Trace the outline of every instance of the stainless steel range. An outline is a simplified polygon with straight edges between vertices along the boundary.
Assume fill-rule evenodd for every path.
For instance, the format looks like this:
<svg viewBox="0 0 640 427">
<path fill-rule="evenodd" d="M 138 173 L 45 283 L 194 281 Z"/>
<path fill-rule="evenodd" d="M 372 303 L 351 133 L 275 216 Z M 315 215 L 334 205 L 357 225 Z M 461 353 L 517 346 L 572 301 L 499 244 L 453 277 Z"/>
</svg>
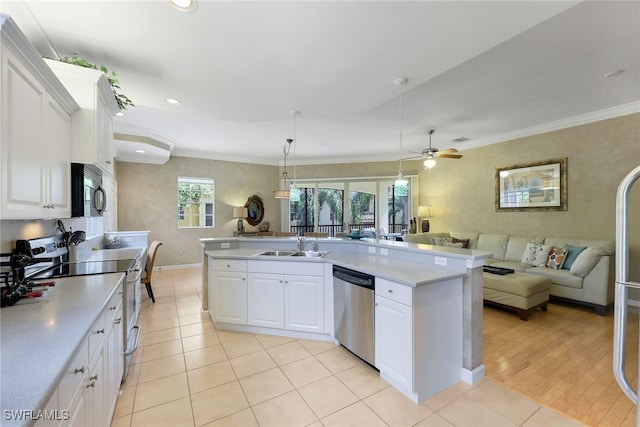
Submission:
<svg viewBox="0 0 640 427">
<path fill-rule="evenodd" d="M 33 239 L 16 241 L 16 249 L 11 258 L 14 264 L 17 259 L 21 260 L 23 271 L 12 266 L 14 280 L 22 280 L 27 289 L 37 288 L 46 283 L 51 285 L 51 279 L 75 276 L 103 274 L 121 272 L 126 274 L 123 296 L 123 317 L 125 321 L 125 327 L 123 335 L 125 351 L 123 355 L 125 368 L 123 380 L 126 379 L 131 356 L 137 350 L 140 328 L 136 325 L 140 308 L 140 293 L 143 251 L 134 259 L 115 259 L 75 262 L 68 261 L 68 245 L 63 235 L 56 235 Z"/>
</svg>

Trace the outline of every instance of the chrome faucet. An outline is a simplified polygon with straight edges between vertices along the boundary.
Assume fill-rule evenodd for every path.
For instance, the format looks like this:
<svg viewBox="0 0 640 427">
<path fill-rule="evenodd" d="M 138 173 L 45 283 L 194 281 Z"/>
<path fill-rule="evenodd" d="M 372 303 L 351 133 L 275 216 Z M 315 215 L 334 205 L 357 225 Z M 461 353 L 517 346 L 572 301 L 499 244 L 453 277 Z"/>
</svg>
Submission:
<svg viewBox="0 0 640 427">
<path fill-rule="evenodd" d="M 305 240 L 304 236 L 299 236 L 298 239 L 298 251 L 304 251 L 305 241 Z"/>
</svg>

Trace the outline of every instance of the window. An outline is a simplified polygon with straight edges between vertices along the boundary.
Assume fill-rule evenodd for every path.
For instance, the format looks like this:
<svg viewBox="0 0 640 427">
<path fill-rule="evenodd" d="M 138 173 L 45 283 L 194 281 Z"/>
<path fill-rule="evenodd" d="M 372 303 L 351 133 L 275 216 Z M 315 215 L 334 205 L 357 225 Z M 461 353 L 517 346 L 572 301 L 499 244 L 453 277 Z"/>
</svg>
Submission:
<svg viewBox="0 0 640 427">
<path fill-rule="evenodd" d="M 301 235 L 312 231 L 325 232 L 331 237 L 343 231 L 343 220 L 344 191 L 340 188 L 332 188 L 332 185 L 324 183 L 321 187 L 317 188 L 317 198 L 318 210 L 315 209 L 316 203 L 316 187 L 306 187 L 300 188 L 300 197 L 299 201 L 290 201 L 290 229 Z M 316 223 L 316 210 L 317 212 L 317 227 L 315 227 Z"/>
<path fill-rule="evenodd" d="M 177 210 L 178 228 L 214 227 L 214 179 L 185 177 L 178 177 L 178 184 L 177 189 L 178 203 Z"/>
<path fill-rule="evenodd" d="M 412 177 L 409 186 L 395 187 L 393 177 L 385 178 L 342 180 L 327 179 L 327 181 L 299 180 L 300 197 L 299 201 L 289 201 L 289 216 L 282 215 L 282 228 L 302 234 L 312 231 L 325 232 L 332 237 L 357 229 L 366 236 L 376 236 L 389 233 L 401 234 L 408 231 L 412 211 L 411 206 L 418 201 L 413 199 L 416 191 L 417 177 Z"/>
</svg>

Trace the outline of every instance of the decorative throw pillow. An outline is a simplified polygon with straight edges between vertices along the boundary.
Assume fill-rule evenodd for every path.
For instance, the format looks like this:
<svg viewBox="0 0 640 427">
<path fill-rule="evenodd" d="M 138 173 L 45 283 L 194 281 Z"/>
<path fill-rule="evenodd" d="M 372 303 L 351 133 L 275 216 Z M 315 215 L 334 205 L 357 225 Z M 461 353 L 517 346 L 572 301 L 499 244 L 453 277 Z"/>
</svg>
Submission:
<svg viewBox="0 0 640 427">
<path fill-rule="evenodd" d="M 556 269 L 561 269 L 566 259 L 568 251 L 564 248 L 560 247 L 555 247 L 550 250 L 547 260 L 546 267 Z"/>
<path fill-rule="evenodd" d="M 470 239 L 458 239 L 454 237 L 452 239 L 452 243 L 455 244 L 461 243 L 463 245 L 461 246 L 455 246 L 458 247 L 465 248 L 469 248 Z"/>
<path fill-rule="evenodd" d="M 602 256 L 606 254 L 601 248 L 588 247 L 580 253 L 572 265 L 570 271 L 571 273 L 580 277 L 586 277 L 599 261 Z"/>
<path fill-rule="evenodd" d="M 448 244 L 452 243 L 452 239 L 449 237 L 433 237 L 434 245 L 437 246 L 448 246 Z"/>
<path fill-rule="evenodd" d="M 562 267 L 564 269 L 570 270 L 572 265 L 575 261 L 579 254 L 586 249 L 586 247 L 578 246 L 573 246 L 568 244 L 564 248 L 568 250 L 568 254 Z"/>
<path fill-rule="evenodd" d="M 547 245 L 527 243 L 527 245 L 521 261 L 523 263 L 530 264 L 536 266 L 545 266 L 550 250 L 551 252 L 552 245 Z"/>
</svg>

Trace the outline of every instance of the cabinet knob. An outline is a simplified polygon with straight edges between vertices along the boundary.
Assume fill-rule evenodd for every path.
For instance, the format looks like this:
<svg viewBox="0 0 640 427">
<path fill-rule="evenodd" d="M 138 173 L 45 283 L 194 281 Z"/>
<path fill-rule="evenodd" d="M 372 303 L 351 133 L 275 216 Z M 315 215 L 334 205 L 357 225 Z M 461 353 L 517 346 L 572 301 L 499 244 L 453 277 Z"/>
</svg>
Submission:
<svg viewBox="0 0 640 427">
<path fill-rule="evenodd" d="M 74 371 L 74 374 L 82 373 L 82 375 L 85 371 L 85 367 L 83 365 L 82 367 L 78 369 L 77 367 Z"/>
<path fill-rule="evenodd" d="M 116 325 L 120 324 L 122 319 L 121 318 L 117 318 L 116 320 L 115 318 L 114 324 L 116 324 Z"/>
<path fill-rule="evenodd" d="M 96 330 L 96 334 L 104 334 L 105 330 L 103 327 L 102 329 Z"/>
<path fill-rule="evenodd" d="M 92 376 L 88 379 L 91 381 L 95 381 L 93 382 L 97 381 L 98 377 L 98 374 L 96 374 Z"/>
<path fill-rule="evenodd" d="M 116 310 L 117 307 L 116 306 L 113 306 L 109 307 L 109 310 Z"/>
<path fill-rule="evenodd" d="M 107 165 L 111 165 L 112 162 L 110 160 L 106 160 L 105 162 Z"/>
<path fill-rule="evenodd" d="M 389 294 L 393 293 L 393 290 L 392 289 L 388 289 L 388 293 L 391 293 Z"/>
</svg>

